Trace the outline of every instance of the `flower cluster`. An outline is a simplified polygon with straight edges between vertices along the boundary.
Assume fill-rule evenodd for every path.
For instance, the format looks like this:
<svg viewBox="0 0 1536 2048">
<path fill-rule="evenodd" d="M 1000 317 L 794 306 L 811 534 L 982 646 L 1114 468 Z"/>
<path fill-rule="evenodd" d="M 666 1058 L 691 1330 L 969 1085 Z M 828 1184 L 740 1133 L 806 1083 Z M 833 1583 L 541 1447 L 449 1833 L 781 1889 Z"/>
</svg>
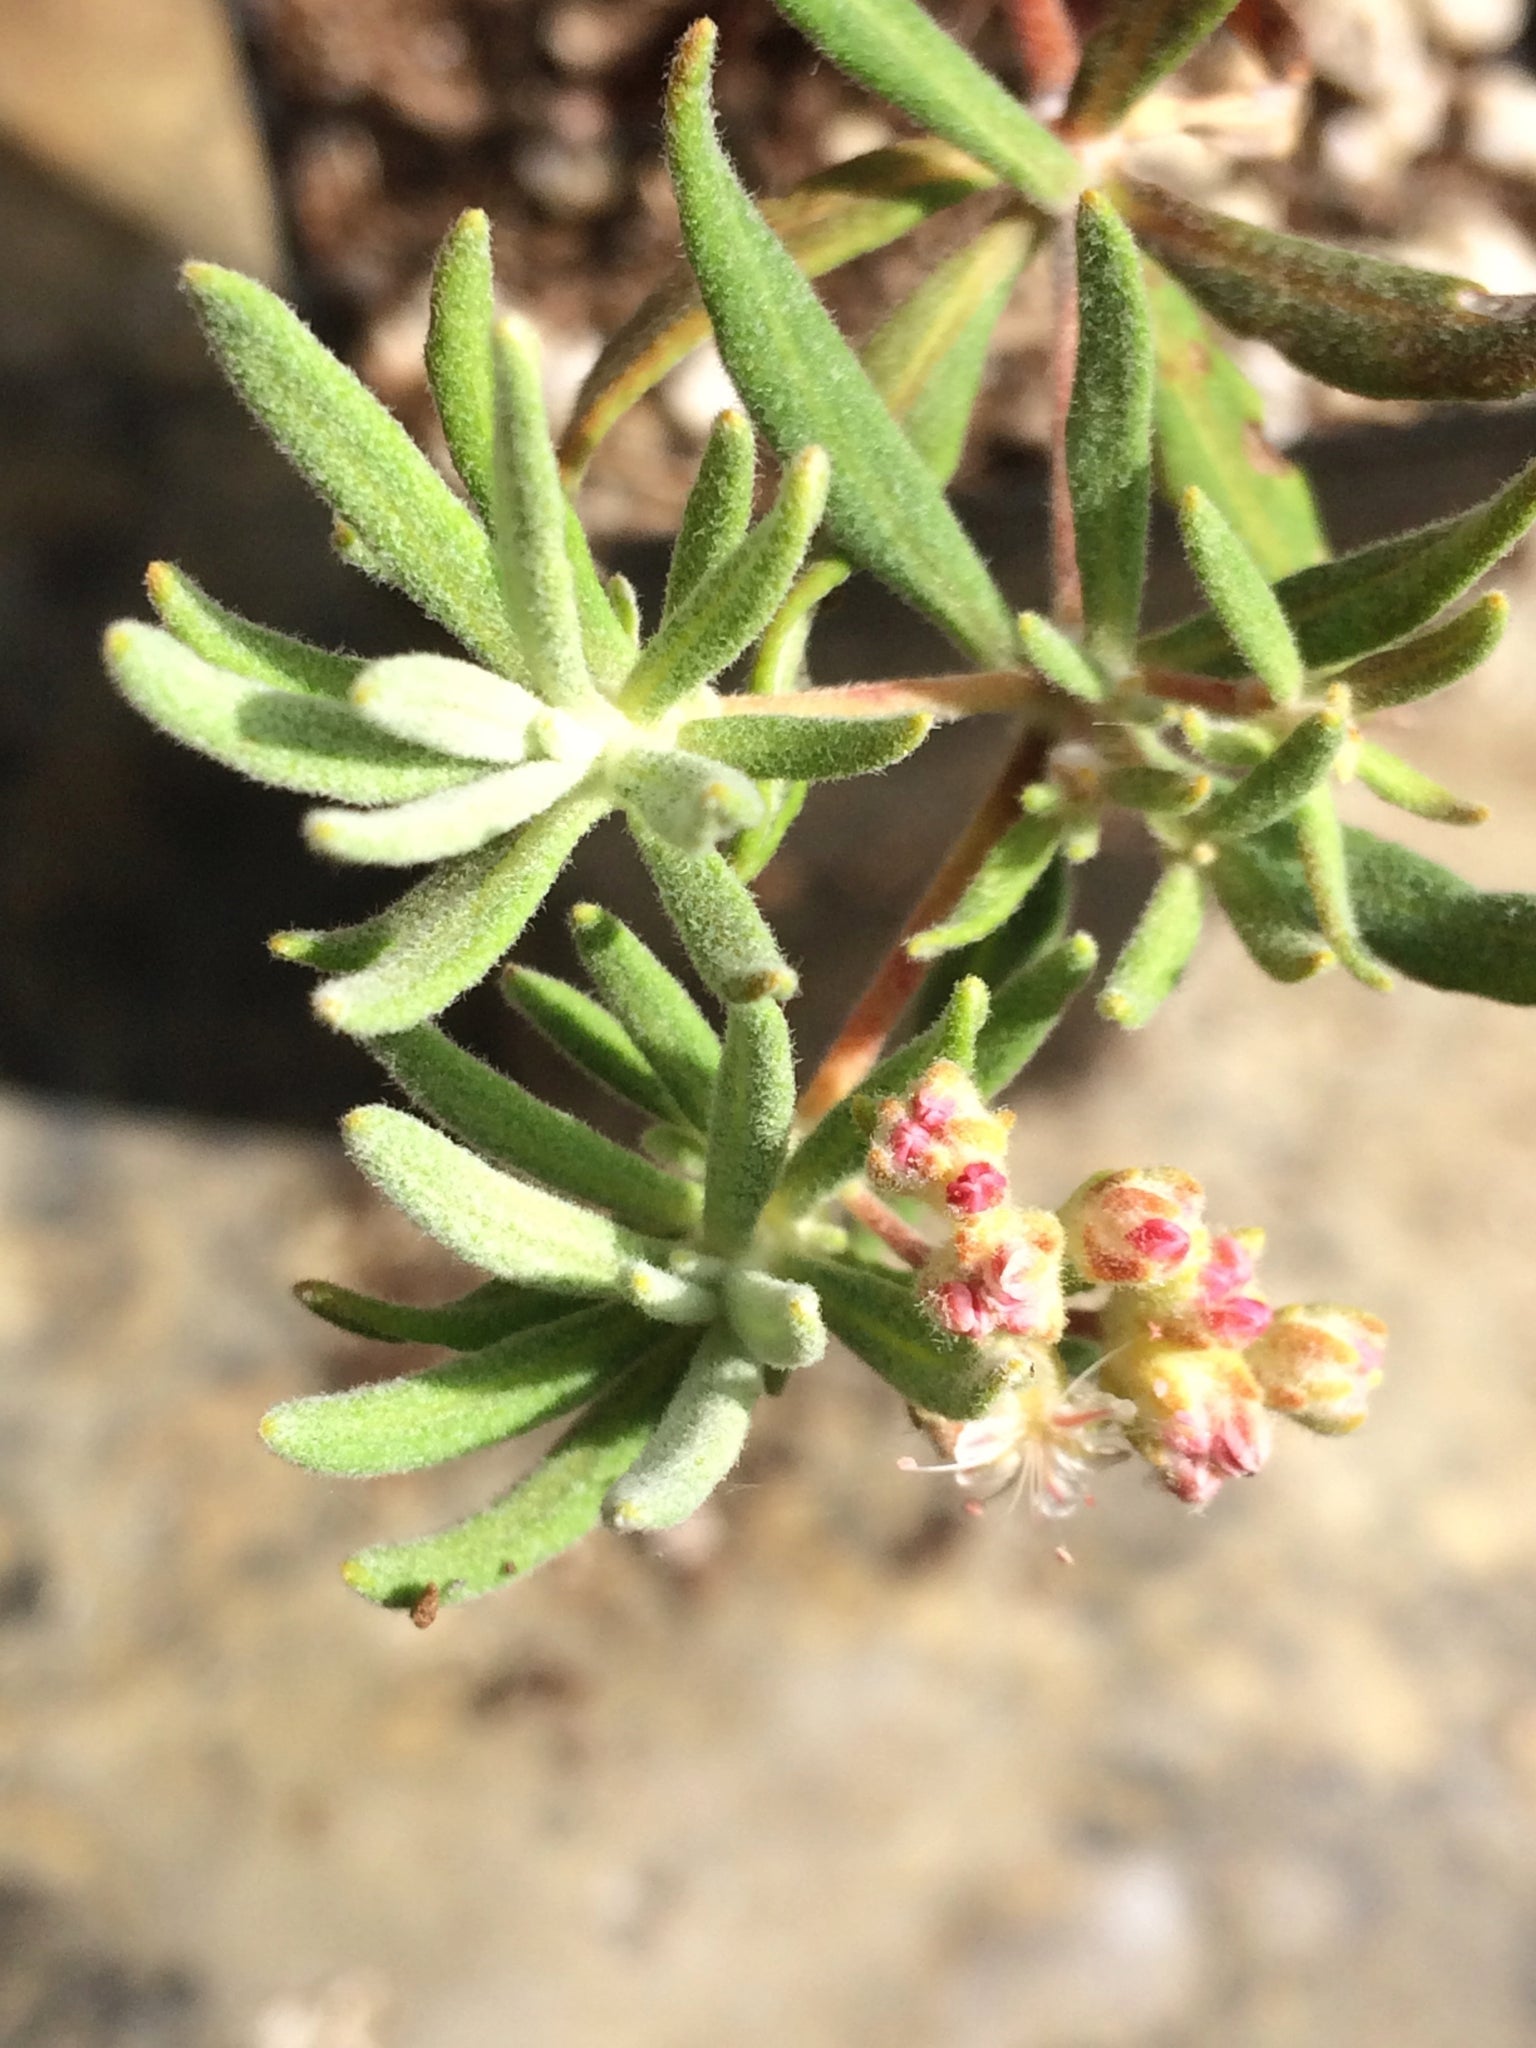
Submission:
<svg viewBox="0 0 1536 2048">
<path fill-rule="evenodd" d="M 1139 1167 L 1092 1174 L 1055 1213 L 1012 1204 L 1004 1157 L 1012 1116 L 987 1110 L 961 1067 L 942 1060 L 926 1070 L 907 1097 L 881 1103 L 869 1150 L 868 1177 L 881 1190 L 920 1199 L 944 1221 L 944 1238 L 930 1250 L 915 1279 L 924 1310 L 944 1332 L 1007 1348 L 1005 1385 L 985 1416 L 962 1426 L 930 1426 L 960 1484 L 973 1493 L 992 1493 L 1014 1481 L 1043 1515 L 1064 1515 L 1085 1500 L 1094 1468 L 1135 1453 L 1150 1464 L 1167 1490 L 1192 1507 L 1205 1507 L 1228 1480 L 1256 1475 L 1270 1455 L 1275 1413 L 1324 1433 L 1347 1433 L 1365 1420 L 1367 1396 L 1381 1380 L 1386 1326 L 1365 1312 L 1322 1303 L 1270 1308 L 1257 1278 L 1263 1231 L 1211 1227 L 1201 1184 L 1179 1168 Z M 1070 1379 L 1057 1348 L 1069 1328 L 1095 1345 L 1096 1363 Z"/>
</svg>

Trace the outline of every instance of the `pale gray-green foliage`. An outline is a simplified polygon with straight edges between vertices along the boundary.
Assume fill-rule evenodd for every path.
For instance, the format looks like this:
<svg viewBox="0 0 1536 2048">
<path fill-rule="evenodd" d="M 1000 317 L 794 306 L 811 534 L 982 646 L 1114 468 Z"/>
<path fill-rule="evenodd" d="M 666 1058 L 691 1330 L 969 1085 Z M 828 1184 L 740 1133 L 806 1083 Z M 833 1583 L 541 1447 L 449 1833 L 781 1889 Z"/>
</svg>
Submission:
<svg viewBox="0 0 1536 2048">
<path fill-rule="evenodd" d="M 1184 547 L 1201 586 L 1236 647 L 1254 674 L 1265 684 L 1276 703 L 1291 703 L 1302 695 L 1306 680 L 1305 669 L 1288 621 L 1263 572 L 1218 506 L 1195 485 L 1189 486 L 1178 509 Z"/>
<path fill-rule="evenodd" d="M 1103 1016 L 1129 1030 L 1143 1027 L 1181 979 L 1198 940 L 1203 919 L 1203 888 L 1198 870 L 1189 862 L 1177 858 L 1167 864 L 1114 967 L 1097 1006 Z"/>
<path fill-rule="evenodd" d="M 1309 793 L 1326 782 L 1348 734 L 1348 721 L 1341 708 L 1328 708 L 1303 718 L 1286 738 L 1233 789 L 1214 797 L 1189 817 L 1189 829 L 1212 838 L 1242 837 L 1263 829 L 1290 813 Z"/>
<path fill-rule="evenodd" d="M 606 1004 L 697 1131 L 706 1130 L 721 1051 L 719 1037 L 683 985 L 620 920 L 592 904 L 580 904 L 571 912 L 571 929 L 580 958 Z"/>
<path fill-rule="evenodd" d="M 778 1182 L 785 1159 L 795 1099 L 794 1065 L 788 1029 L 780 1002 L 768 997 L 729 1005 L 723 1055 L 715 1088 L 708 1138 L 702 1244 L 708 1252 L 726 1258 L 738 1257 L 750 1242 L 762 1210 Z"/>
<path fill-rule="evenodd" d="M 305 838 L 314 850 L 341 861 L 388 866 L 420 865 L 470 853 L 544 813 L 587 778 L 585 762 L 539 760 L 487 773 L 463 788 L 368 812 L 337 809 L 310 812 L 305 819 Z"/>
<path fill-rule="evenodd" d="M 637 841 L 664 904 L 701 980 L 723 1004 L 749 1003 L 766 994 L 782 1002 L 794 996 L 799 980 L 783 958 L 775 939 L 749 891 L 718 853 L 708 852 L 689 858 L 632 820 Z"/>
<path fill-rule="evenodd" d="M 932 721 L 922 713 L 870 719 L 840 719 L 773 712 L 689 721 L 678 729 L 678 744 L 757 777 L 777 776 L 807 781 L 846 778 L 884 768 L 905 757 L 924 739 Z"/>
<path fill-rule="evenodd" d="M 251 622 L 215 602 L 189 575 L 170 563 L 153 563 L 145 576 L 147 593 L 163 625 L 182 644 L 214 666 L 254 682 L 316 696 L 345 697 L 365 665 L 360 657 L 337 653 Z"/>
<path fill-rule="evenodd" d="M 825 1352 L 827 1336 L 815 1290 L 808 1285 L 779 1278 L 761 1269 L 743 1266 L 730 1269 L 724 1281 L 724 1303 L 730 1324 L 746 1353 L 762 1365 L 781 1370 L 798 1368 L 818 1362 Z"/>
<path fill-rule="evenodd" d="M 615 793 L 630 811 L 669 844 L 686 855 L 702 855 L 725 838 L 761 822 L 765 805 L 756 784 L 733 768 L 705 756 L 683 750 L 632 749 L 614 775 Z"/>
<path fill-rule="evenodd" d="M 746 538 L 752 510 L 756 457 L 755 438 L 746 415 L 730 407 L 715 418 L 686 504 L 671 555 L 663 603 L 663 620 L 670 616 L 714 570 L 727 560 Z"/>
<path fill-rule="evenodd" d="M 686 1124 L 687 1115 L 618 1018 L 584 991 L 537 970 L 512 965 L 502 981 L 503 996 L 571 1060 L 616 1097 L 670 1123 Z M 710 1044 L 702 1071 L 706 1121 L 709 1078 L 718 1062 L 720 1045 L 701 1016 Z"/>
<path fill-rule="evenodd" d="M 554 752 L 549 740 L 562 729 L 555 714 L 531 691 L 466 662 L 430 653 L 391 657 L 368 665 L 350 682 L 350 703 L 371 723 L 401 738 L 461 759 L 508 764 L 521 762 L 530 751 Z"/>
<path fill-rule="evenodd" d="M 762 1371 L 754 1361 L 740 1355 L 727 1331 L 718 1327 L 707 1331 L 656 1429 L 637 1459 L 610 1489 L 603 1503 L 603 1518 L 610 1527 L 629 1533 L 673 1528 L 695 1512 L 737 1464 L 745 1444 L 753 1406 L 762 1392 Z"/>
</svg>

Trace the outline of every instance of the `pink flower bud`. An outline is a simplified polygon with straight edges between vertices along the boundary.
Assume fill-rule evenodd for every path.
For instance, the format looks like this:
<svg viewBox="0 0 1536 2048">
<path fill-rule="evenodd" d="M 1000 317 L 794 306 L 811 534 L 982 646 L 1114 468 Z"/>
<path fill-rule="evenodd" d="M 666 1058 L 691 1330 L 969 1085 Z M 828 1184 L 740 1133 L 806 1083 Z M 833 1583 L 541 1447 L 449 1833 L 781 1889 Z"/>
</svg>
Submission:
<svg viewBox="0 0 1536 2048">
<path fill-rule="evenodd" d="M 1280 1309 L 1247 1358 L 1268 1406 L 1321 1433 L 1342 1434 L 1358 1428 L 1366 1418 L 1368 1396 L 1382 1380 L 1386 1326 L 1379 1318 L 1364 1312 L 1328 1304 L 1295 1304 Z"/>
<path fill-rule="evenodd" d="M 1205 1507 L 1228 1479 L 1252 1476 L 1262 1468 L 1271 1448 L 1271 1428 L 1258 1384 L 1237 1350 L 1221 1346 L 1192 1346 L 1175 1339 L 1143 1337 L 1106 1354 L 1098 1369 L 1103 1387 L 1133 1403 L 1137 1417 L 1129 1432 L 1132 1444 L 1152 1465 L 1167 1489 L 1190 1506 Z"/>
<path fill-rule="evenodd" d="M 966 1280 L 953 1278 L 931 1289 L 924 1298 L 929 1311 L 944 1329 L 951 1334 L 972 1338 L 989 1335 L 996 1326 L 995 1315 L 980 1289 Z"/>
<path fill-rule="evenodd" d="M 949 1188 L 970 1170 L 986 1168 L 978 1177 L 981 1186 L 997 1185 L 996 1202 L 1004 1198 L 1007 1183 L 1002 1164 L 1013 1118 L 1010 1112 L 989 1113 L 965 1071 L 952 1061 L 936 1061 L 925 1071 L 906 1100 L 893 1097 L 881 1103 L 865 1169 L 875 1186 L 902 1193 L 919 1193 L 935 1200 L 946 1200 Z"/>
<path fill-rule="evenodd" d="M 1061 1210 L 1070 1261 L 1085 1280 L 1120 1286 L 1161 1285 L 1181 1274 L 1203 1248 L 1202 1216 L 1204 1197 L 1200 1183 L 1176 1168 L 1146 1168 L 1103 1172 L 1092 1176 L 1073 1193 Z"/>
<path fill-rule="evenodd" d="M 934 1253 L 920 1283 L 926 1309 L 943 1328 L 954 1334 L 979 1337 L 1001 1330 L 1018 1337 L 1055 1342 L 1066 1325 L 1061 1280 L 1062 1233 L 1057 1219 L 1045 1211 L 1024 1211 L 1001 1205 L 957 1220 L 952 1243 Z"/>
<path fill-rule="evenodd" d="M 1274 1312 L 1257 1296 L 1234 1295 L 1204 1308 L 1202 1318 L 1207 1332 L 1216 1343 L 1245 1351 L 1269 1326 Z"/>
<path fill-rule="evenodd" d="M 974 1160 L 962 1169 L 944 1190 L 947 1207 L 959 1214 L 971 1215 L 996 1206 L 1005 1199 L 1008 1191 L 1008 1180 L 1000 1168 L 988 1161 Z"/>
</svg>

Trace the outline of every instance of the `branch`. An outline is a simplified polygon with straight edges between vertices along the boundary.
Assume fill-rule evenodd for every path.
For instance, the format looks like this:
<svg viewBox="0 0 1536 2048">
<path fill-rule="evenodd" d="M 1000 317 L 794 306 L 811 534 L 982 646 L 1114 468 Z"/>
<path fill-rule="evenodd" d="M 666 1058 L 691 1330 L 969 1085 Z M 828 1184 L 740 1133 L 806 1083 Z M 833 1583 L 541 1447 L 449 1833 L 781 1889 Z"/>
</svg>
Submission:
<svg viewBox="0 0 1536 2048">
<path fill-rule="evenodd" d="M 1034 709 L 1046 699 L 1046 684 L 1032 671 L 1012 669 L 888 680 L 840 686 L 820 686 L 791 694 L 740 694 L 727 696 L 720 701 L 719 713 L 729 716 L 824 717 L 838 719 L 870 719 L 921 712 L 940 720 L 953 720 L 973 715 Z"/>
<path fill-rule="evenodd" d="M 1030 98 L 1038 111 L 1053 114 L 1063 109 L 1079 64 L 1081 51 L 1079 35 L 1063 0 L 1008 0 L 1008 10 Z"/>
</svg>

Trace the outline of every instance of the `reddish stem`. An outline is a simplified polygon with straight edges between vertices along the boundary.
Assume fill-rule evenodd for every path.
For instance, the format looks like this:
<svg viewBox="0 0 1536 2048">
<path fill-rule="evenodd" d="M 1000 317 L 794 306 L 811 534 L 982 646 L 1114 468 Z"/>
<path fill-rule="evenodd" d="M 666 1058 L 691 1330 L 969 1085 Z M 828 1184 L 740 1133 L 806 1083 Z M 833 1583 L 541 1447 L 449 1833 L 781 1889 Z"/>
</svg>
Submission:
<svg viewBox="0 0 1536 2048">
<path fill-rule="evenodd" d="M 886 1246 L 909 1267 L 917 1268 L 924 1264 L 932 1249 L 928 1242 L 871 1190 L 861 1184 L 852 1184 L 842 1191 L 841 1200 L 849 1214 L 877 1235 Z"/>
<path fill-rule="evenodd" d="M 815 716 L 839 719 L 863 719 L 922 712 L 944 721 L 973 715 L 1017 711 L 1037 705 L 1045 695 L 1041 680 L 1029 669 L 955 673 L 932 677 L 890 679 L 862 684 L 817 686 L 792 696 L 740 693 L 722 698 L 718 710 L 726 716 Z"/>
<path fill-rule="evenodd" d="M 1253 678 L 1231 681 L 1168 669 L 1148 668 L 1140 671 L 1136 679 L 1139 687 L 1149 695 L 1163 700 L 1194 706 L 1219 716 L 1247 718 L 1272 708 L 1272 699 L 1262 683 Z"/>
<path fill-rule="evenodd" d="M 1081 47 L 1077 29 L 1063 0 L 1008 0 L 1008 10 L 1030 97 L 1037 103 L 1064 105 L 1079 66 Z"/>
</svg>

